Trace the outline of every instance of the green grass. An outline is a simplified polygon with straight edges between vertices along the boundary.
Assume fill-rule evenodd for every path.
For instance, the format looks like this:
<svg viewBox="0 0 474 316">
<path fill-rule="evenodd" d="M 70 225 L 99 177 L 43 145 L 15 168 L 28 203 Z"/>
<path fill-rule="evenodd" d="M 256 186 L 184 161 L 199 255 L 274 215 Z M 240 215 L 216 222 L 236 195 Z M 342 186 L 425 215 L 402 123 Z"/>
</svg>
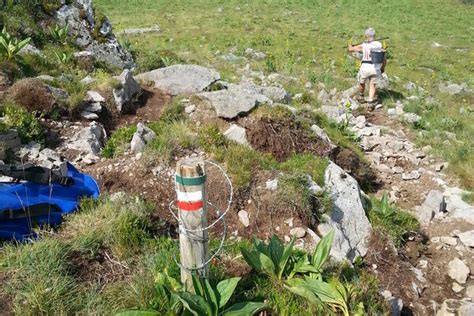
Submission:
<svg viewBox="0 0 474 316">
<path fill-rule="evenodd" d="M 163 50 L 172 51 L 180 60 L 217 68 L 225 80 L 238 81 L 237 69 L 244 67 L 244 63 L 231 63 L 223 61 L 220 56 L 235 48 L 237 56 L 249 47 L 268 53 L 269 58 L 262 61 L 250 61 L 252 68 L 268 73 L 275 70 L 283 74 L 295 76 L 298 80 L 285 86 L 291 92 L 303 92 L 304 81 L 323 82 L 329 88 L 346 89 L 354 83 L 345 79 L 354 77 L 354 61 L 349 58 L 343 47 L 351 36 L 356 36 L 353 41 L 360 41 L 363 31 L 369 24 L 376 28 L 379 36 L 389 36 L 390 59 L 387 69 L 389 76 L 401 78 L 399 82 L 392 81 L 391 89 L 406 96 L 410 95 L 402 86 L 411 80 L 441 101 L 440 106 L 429 113 L 422 112 L 423 120 L 431 124 L 419 141 L 420 145 L 432 143 L 435 152 L 450 162 L 452 171 L 460 176 L 466 188 L 474 188 L 473 144 L 474 124 L 470 124 L 473 114 L 461 115 L 458 109 L 472 102 L 472 98 L 462 102 L 463 96 L 448 96 L 439 92 L 437 88 L 439 82 L 453 81 L 474 86 L 472 55 L 473 47 L 469 32 L 459 31 L 473 27 L 472 18 L 474 7 L 460 0 L 436 1 L 424 0 L 380 1 L 375 3 L 369 0 L 353 1 L 344 0 L 330 1 L 311 1 L 305 0 L 284 2 L 273 0 L 246 2 L 240 0 L 222 1 L 201 0 L 193 1 L 164 1 L 140 0 L 129 2 L 114 0 L 97 0 L 94 5 L 110 17 L 116 31 L 131 27 L 142 27 L 158 24 L 163 32 L 127 37 L 130 47 L 140 56 Z M 442 118 L 448 118 L 460 124 L 458 128 L 451 130 L 461 143 L 442 143 L 447 139 L 446 135 L 437 135 L 435 131 L 449 130 Z M 396 100 L 389 97 L 383 102 L 390 107 Z M 433 42 L 442 43 L 443 48 L 431 48 Z M 468 52 L 458 51 L 454 48 L 468 48 Z M 329 131 L 331 138 L 339 134 Z"/>
<path fill-rule="evenodd" d="M 107 158 L 112 158 L 119 155 L 124 153 L 131 141 L 133 136 L 137 129 L 136 126 L 130 126 L 128 127 L 123 127 L 113 132 L 109 139 L 107 141 L 102 152 L 102 155 Z"/>
</svg>

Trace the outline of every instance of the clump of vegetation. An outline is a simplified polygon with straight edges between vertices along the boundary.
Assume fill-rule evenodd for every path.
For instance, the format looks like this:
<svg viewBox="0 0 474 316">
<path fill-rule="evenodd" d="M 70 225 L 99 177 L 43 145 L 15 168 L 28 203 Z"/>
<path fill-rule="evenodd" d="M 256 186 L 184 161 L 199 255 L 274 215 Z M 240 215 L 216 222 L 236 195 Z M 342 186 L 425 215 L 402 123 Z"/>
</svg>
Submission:
<svg viewBox="0 0 474 316">
<path fill-rule="evenodd" d="M 4 117 L 3 123 L 5 128 L 16 129 L 20 138 L 23 144 L 32 141 L 43 143 L 45 139 L 44 131 L 37 117 L 37 113 L 33 112 L 27 111 L 21 107 L 12 103 L 7 103 L 0 107 L 0 116 Z"/>
<path fill-rule="evenodd" d="M 40 80 L 36 79 L 24 79 L 18 81 L 12 86 L 8 89 L 8 98 L 10 101 L 22 106 L 29 111 L 36 111 L 42 113 L 48 113 L 51 111 L 55 101 L 53 97 L 44 84 Z"/>
<path fill-rule="evenodd" d="M 62 27 L 59 25 L 55 25 L 55 27 L 50 29 L 50 34 L 53 40 L 58 43 L 62 45 L 66 45 L 67 43 L 69 28 L 69 27 L 66 23 L 66 25 Z"/>
<path fill-rule="evenodd" d="M 10 60 L 14 59 L 18 54 L 31 40 L 29 37 L 23 40 L 19 40 L 15 37 L 11 35 L 7 32 L 5 26 L 0 33 L 0 56 L 4 57 L 5 59 Z"/>
<path fill-rule="evenodd" d="M 419 227 L 419 223 L 415 217 L 409 213 L 391 205 L 389 202 L 387 193 L 384 193 L 380 200 L 373 200 L 369 203 L 368 218 L 372 225 L 390 238 L 397 246 L 401 246 L 405 241 L 405 237 L 408 232 L 418 231 Z"/>
<path fill-rule="evenodd" d="M 112 133 L 112 134 L 108 139 L 106 143 L 102 152 L 102 155 L 107 158 L 112 158 L 119 155 L 123 154 L 128 147 L 133 136 L 137 129 L 136 126 L 131 126 L 129 127 L 124 127 L 119 129 Z"/>
</svg>

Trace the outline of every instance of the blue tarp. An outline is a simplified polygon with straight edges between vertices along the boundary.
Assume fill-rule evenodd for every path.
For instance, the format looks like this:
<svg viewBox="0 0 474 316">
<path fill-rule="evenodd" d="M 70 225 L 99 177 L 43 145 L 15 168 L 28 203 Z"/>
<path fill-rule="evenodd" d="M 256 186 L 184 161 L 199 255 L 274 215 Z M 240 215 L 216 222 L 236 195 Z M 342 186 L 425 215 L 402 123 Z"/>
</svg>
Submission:
<svg viewBox="0 0 474 316">
<path fill-rule="evenodd" d="M 97 183 L 91 176 L 81 173 L 73 166 L 69 163 L 67 163 L 68 176 L 74 179 L 74 184 L 71 186 L 64 186 L 57 183 L 53 183 L 49 185 L 28 182 L 18 183 L 0 183 L 0 238 L 21 240 L 34 236 L 31 228 L 35 226 L 40 226 L 48 224 L 53 225 L 61 223 L 62 215 L 71 213 L 77 209 L 80 199 L 86 197 L 97 199 L 100 194 L 99 188 Z M 9 214 L 18 214 L 20 213 L 27 215 L 20 218 L 13 218 L 19 216 L 9 216 Z"/>
</svg>

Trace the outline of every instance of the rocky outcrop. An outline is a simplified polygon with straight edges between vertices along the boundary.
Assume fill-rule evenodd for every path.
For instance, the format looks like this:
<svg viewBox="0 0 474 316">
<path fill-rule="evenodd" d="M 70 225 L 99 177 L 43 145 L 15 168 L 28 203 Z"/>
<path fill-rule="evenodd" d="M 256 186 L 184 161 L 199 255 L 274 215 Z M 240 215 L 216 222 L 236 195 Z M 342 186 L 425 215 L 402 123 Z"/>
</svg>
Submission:
<svg viewBox="0 0 474 316">
<path fill-rule="evenodd" d="M 329 192 L 332 202 L 332 209 L 330 215 L 324 215 L 322 223 L 318 225 L 318 229 L 321 235 L 326 235 L 331 229 L 335 230 L 334 242 L 331 251 L 331 255 L 337 260 L 342 260 L 347 259 L 352 261 L 358 256 L 364 256 L 367 252 L 367 242 L 372 230 L 371 224 L 366 216 L 361 197 L 359 185 L 356 180 L 335 164 L 330 162 L 325 172 L 325 189 Z"/>
<path fill-rule="evenodd" d="M 130 70 L 127 69 L 122 72 L 122 74 L 116 78 L 120 83 L 120 87 L 113 90 L 113 94 L 115 102 L 117 109 L 120 113 L 133 114 L 135 113 L 137 109 L 135 105 L 138 98 L 141 92 L 140 86 L 135 80 Z"/>
<path fill-rule="evenodd" d="M 103 126 L 99 123 L 95 122 L 91 122 L 89 126 L 84 127 L 75 134 L 71 138 L 65 145 L 67 148 L 78 151 L 80 156 L 86 156 L 89 158 L 94 158 L 98 156 L 103 148 L 106 136 L 106 133 Z"/>
<path fill-rule="evenodd" d="M 204 67 L 196 65 L 173 65 L 168 67 L 158 69 L 135 76 L 136 79 L 147 82 L 153 82 L 155 87 L 164 91 L 174 96 L 179 94 L 190 93 L 196 93 L 202 91 L 213 83 L 220 79 L 220 75 L 217 71 Z"/>
<path fill-rule="evenodd" d="M 140 153 L 144 151 L 146 145 L 150 143 L 156 136 L 155 132 L 141 123 L 138 123 L 137 127 L 137 131 L 134 134 L 130 145 L 132 154 L 133 153 Z"/>
<path fill-rule="evenodd" d="M 69 35 L 75 38 L 77 45 L 81 50 L 91 52 L 95 59 L 106 63 L 114 67 L 123 68 L 133 68 L 135 64 L 130 53 L 122 47 L 112 32 L 112 26 L 108 19 L 102 15 L 95 15 L 92 5 L 92 0 L 74 0 L 71 4 L 67 4 L 61 7 L 56 13 L 56 18 L 61 25 L 68 25 L 69 29 Z"/>
</svg>

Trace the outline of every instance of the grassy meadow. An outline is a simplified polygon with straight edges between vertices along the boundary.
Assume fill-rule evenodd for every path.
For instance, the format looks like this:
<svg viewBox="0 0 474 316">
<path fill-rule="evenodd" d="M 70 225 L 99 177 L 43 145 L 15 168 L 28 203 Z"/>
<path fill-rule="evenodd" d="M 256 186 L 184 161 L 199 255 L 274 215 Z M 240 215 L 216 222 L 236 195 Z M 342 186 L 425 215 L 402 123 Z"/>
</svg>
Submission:
<svg viewBox="0 0 474 316">
<path fill-rule="evenodd" d="M 424 120 L 417 126 L 420 145 L 431 145 L 435 152 L 450 162 L 450 169 L 458 175 L 466 188 L 474 189 L 473 96 L 461 94 L 452 96 L 439 92 L 438 85 L 442 82 L 465 83 L 469 86 L 474 86 L 474 45 L 472 40 L 474 7 L 468 2 L 455 0 L 443 1 L 414 1 L 410 0 L 373 2 L 368 0 L 308 1 L 213 1 L 207 0 L 185 1 L 164 1 L 142 0 L 127 1 L 111 0 L 98 0 L 94 2 L 97 9 L 109 16 L 116 32 L 129 28 L 159 25 L 163 32 L 120 38 L 133 51 L 140 66 L 144 71 L 160 63 L 160 56 L 174 56 L 166 60 L 171 63 L 183 61 L 214 67 L 219 70 L 225 80 L 240 81 L 238 70 L 246 65 L 241 61 L 231 62 L 223 60 L 222 56 L 231 52 L 240 57 L 248 47 L 265 52 L 267 60 L 250 62 L 252 69 L 267 72 L 274 71 L 296 77 L 298 81 L 287 84 L 286 88 L 295 93 L 302 92 L 305 82 L 324 82 L 328 88 L 346 89 L 353 85 L 357 67 L 354 59 L 350 58 L 343 47 L 353 35 L 355 43 L 361 41 L 364 29 L 370 25 L 377 30 L 378 36 L 389 37 L 390 58 L 387 70 L 391 80 L 390 92 L 384 101 L 387 107 L 393 106 L 400 93 L 405 97 L 413 95 L 424 97 L 433 96 L 438 102 L 433 105 L 421 98 L 408 104 L 408 109 L 421 115 Z M 422 89 L 408 92 L 404 87 L 410 80 Z M 443 47 L 433 47 L 433 43 L 439 43 Z"/>
</svg>

